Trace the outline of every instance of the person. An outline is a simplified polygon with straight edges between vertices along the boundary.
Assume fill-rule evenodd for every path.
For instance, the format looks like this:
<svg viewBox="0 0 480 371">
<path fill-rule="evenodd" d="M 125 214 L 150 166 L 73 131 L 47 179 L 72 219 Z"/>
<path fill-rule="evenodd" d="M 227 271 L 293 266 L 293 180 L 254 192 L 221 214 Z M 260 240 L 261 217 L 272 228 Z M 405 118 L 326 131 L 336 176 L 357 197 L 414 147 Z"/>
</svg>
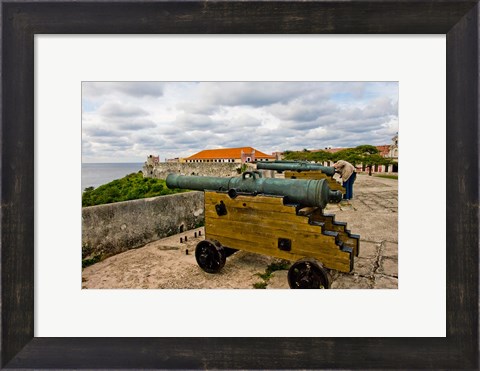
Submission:
<svg viewBox="0 0 480 371">
<path fill-rule="evenodd" d="M 343 197 L 344 199 L 349 200 L 353 197 L 353 184 L 356 178 L 356 171 L 354 166 L 348 162 L 343 160 L 339 160 L 333 165 L 336 173 L 340 174 L 343 184 L 344 189 L 345 188 L 346 192 Z"/>
</svg>

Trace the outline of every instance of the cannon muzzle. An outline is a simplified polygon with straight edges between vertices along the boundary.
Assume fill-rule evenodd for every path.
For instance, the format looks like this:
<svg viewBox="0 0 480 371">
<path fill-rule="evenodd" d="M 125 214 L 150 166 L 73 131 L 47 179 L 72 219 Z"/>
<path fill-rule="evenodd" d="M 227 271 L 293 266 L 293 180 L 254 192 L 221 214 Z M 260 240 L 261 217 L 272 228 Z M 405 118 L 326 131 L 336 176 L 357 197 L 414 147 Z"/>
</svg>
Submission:
<svg viewBox="0 0 480 371">
<path fill-rule="evenodd" d="M 300 204 L 304 206 L 319 207 L 324 208 L 328 202 L 332 202 L 336 203 L 341 201 L 343 194 L 339 191 L 334 191 L 330 189 L 326 180 L 294 179 L 286 179 L 262 178 L 258 172 L 244 172 L 241 177 L 230 177 L 186 176 L 175 174 L 168 174 L 166 181 L 167 188 L 178 188 L 194 190 L 202 190 L 221 191 L 228 192 L 229 196 L 233 198 L 240 193 L 250 194 L 254 195 L 259 194 L 282 196 L 286 198 L 286 202 Z"/>
<path fill-rule="evenodd" d="M 275 170 L 281 172 L 288 170 L 293 171 L 321 171 L 325 174 L 332 177 L 335 173 L 335 167 L 328 167 L 316 164 L 304 162 L 279 162 L 257 162 L 257 169 L 270 170 Z"/>
</svg>

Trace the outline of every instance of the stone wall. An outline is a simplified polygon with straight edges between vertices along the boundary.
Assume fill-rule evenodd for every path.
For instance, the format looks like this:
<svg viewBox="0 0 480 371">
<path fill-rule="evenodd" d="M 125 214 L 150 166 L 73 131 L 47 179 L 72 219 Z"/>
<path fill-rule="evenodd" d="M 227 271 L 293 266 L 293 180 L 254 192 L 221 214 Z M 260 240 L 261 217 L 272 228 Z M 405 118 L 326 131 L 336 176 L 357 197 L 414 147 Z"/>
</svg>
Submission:
<svg viewBox="0 0 480 371">
<path fill-rule="evenodd" d="M 104 258 L 131 249 L 142 246 L 146 243 L 194 228 L 204 223 L 204 192 L 187 192 L 178 194 L 142 199 L 88 207 L 82 208 L 82 258 Z"/>
<path fill-rule="evenodd" d="M 211 162 L 207 163 L 161 163 L 151 166 L 144 165 L 143 172 L 144 177 L 152 177 L 165 180 L 168 174 L 173 173 L 184 175 L 194 175 L 207 176 L 228 177 L 240 175 L 241 164 L 237 163 L 220 163 Z M 254 164 L 247 164 L 248 170 L 256 169 Z"/>
</svg>

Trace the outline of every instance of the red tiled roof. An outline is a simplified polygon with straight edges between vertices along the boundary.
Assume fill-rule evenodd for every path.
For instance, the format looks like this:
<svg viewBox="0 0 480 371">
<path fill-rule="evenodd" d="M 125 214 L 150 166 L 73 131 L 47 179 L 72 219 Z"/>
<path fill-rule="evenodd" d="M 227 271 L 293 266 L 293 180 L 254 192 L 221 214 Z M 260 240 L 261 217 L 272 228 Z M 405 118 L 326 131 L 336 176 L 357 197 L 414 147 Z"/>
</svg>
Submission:
<svg viewBox="0 0 480 371">
<path fill-rule="evenodd" d="M 224 159 L 232 158 L 237 159 L 241 158 L 242 149 L 244 154 L 251 154 L 254 149 L 255 153 L 255 158 L 268 158 L 275 159 L 275 156 L 268 155 L 251 147 L 241 147 L 237 148 L 232 148 L 212 149 L 204 150 L 197 153 L 185 159 Z"/>
<path fill-rule="evenodd" d="M 388 145 L 382 145 L 380 146 L 376 146 L 376 147 L 379 151 L 379 153 L 381 156 L 385 156 L 389 154 L 389 150 L 390 146 Z"/>
</svg>

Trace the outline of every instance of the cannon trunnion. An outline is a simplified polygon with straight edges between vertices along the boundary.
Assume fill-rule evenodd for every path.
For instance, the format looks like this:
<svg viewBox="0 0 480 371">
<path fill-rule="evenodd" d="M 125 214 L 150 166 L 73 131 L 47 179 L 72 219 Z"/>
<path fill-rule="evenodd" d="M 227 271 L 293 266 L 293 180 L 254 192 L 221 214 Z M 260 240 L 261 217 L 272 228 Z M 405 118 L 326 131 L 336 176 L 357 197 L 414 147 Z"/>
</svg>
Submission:
<svg viewBox="0 0 480 371">
<path fill-rule="evenodd" d="M 334 216 L 324 214 L 322 209 L 328 201 L 339 202 L 340 192 L 330 190 L 325 180 L 300 180 L 260 178 L 258 173 L 244 173 L 240 178 L 220 178 L 168 175 L 167 186 L 191 189 L 200 189 L 205 186 L 205 239 L 197 245 L 195 253 L 197 262 L 202 269 L 209 273 L 215 273 L 221 270 L 225 264 L 227 257 L 238 250 L 267 255 L 296 262 L 289 269 L 288 278 L 290 288 L 329 288 L 330 284 L 328 269 L 333 269 L 343 272 L 351 272 L 354 264 L 354 256 L 359 254 L 359 236 L 353 235 L 346 229 L 346 223 L 335 222 Z M 271 190 L 265 181 L 275 181 L 273 189 L 277 194 L 266 194 L 265 189 Z M 316 189 L 317 196 L 304 197 L 309 189 Z M 263 187 L 263 193 L 257 193 L 253 188 Z M 292 194 L 291 188 L 292 184 L 297 195 Z M 249 182 L 247 186 L 241 183 Z"/>
</svg>

